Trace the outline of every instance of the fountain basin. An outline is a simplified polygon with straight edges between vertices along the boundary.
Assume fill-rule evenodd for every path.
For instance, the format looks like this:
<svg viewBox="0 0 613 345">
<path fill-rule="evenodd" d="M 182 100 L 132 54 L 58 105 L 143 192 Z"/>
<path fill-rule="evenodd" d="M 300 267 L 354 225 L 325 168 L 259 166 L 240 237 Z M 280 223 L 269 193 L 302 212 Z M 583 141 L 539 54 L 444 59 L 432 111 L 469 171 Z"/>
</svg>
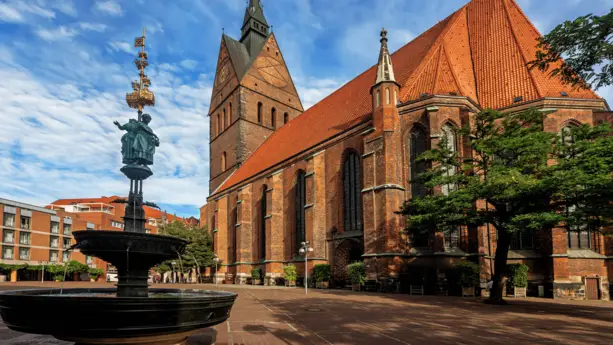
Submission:
<svg viewBox="0 0 613 345">
<path fill-rule="evenodd" d="M 79 344 L 146 344 L 165 345 L 180 343 L 197 330 L 221 323 L 228 319 L 230 311 L 237 295 L 230 292 L 183 289 L 150 289 L 150 297 L 115 297 L 116 289 L 64 289 L 60 295 L 60 289 L 21 290 L 0 292 L 0 314 L 8 328 L 18 332 L 51 335 L 58 339 L 75 342 Z"/>
</svg>

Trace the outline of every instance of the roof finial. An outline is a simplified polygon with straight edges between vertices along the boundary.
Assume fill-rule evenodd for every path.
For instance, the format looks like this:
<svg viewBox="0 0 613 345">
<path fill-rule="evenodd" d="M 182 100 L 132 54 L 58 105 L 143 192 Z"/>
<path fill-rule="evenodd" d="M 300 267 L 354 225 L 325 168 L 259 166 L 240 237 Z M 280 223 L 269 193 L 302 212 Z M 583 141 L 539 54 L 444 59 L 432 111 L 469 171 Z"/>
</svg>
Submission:
<svg viewBox="0 0 613 345">
<path fill-rule="evenodd" d="M 387 36 L 388 32 L 383 27 L 380 34 L 381 37 L 380 42 L 381 42 L 380 53 L 378 63 L 376 84 L 389 81 L 395 82 L 394 71 L 392 63 L 387 44 L 388 40 Z"/>
<path fill-rule="evenodd" d="M 142 111 L 145 106 L 154 106 L 155 102 L 154 93 L 148 89 L 151 84 L 150 79 L 145 75 L 145 70 L 148 65 L 148 56 L 145 50 L 146 30 L 144 27 L 142 35 L 143 36 L 135 38 L 134 48 L 141 48 L 141 50 L 138 54 L 139 59 L 135 59 L 134 62 L 139 71 L 139 80 L 132 83 L 133 92 L 126 94 L 126 100 L 129 107 L 137 109 L 139 113 L 139 122 Z"/>
</svg>

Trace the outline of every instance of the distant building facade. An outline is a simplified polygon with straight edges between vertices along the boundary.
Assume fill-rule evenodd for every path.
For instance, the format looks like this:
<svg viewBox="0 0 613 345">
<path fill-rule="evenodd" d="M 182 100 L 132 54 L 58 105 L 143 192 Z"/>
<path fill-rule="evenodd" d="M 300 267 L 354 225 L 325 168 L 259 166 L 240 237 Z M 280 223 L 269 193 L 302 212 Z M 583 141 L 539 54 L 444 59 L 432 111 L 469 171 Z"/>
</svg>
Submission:
<svg viewBox="0 0 613 345">
<path fill-rule="evenodd" d="M 16 201 L 0 198 L 0 221 L 2 241 L 2 254 L 0 262 L 5 264 L 18 265 L 29 264 L 27 265 L 59 264 L 75 260 L 93 267 L 105 268 L 100 260 L 82 254 L 77 251 L 69 253 L 68 249 L 75 243 L 72 232 L 78 230 L 94 229 L 94 224 L 72 213 L 49 209 Z M 39 280 L 41 272 L 24 272 L 12 272 L 11 280 Z"/>
<path fill-rule="evenodd" d="M 297 253 L 303 241 L 308 240 L 315 251 L 309 257 L 309 269 L 320 262 L 332 265 L 334 282 L 346 282 L 345 266 L 352 261 L 365 261 L 369 280 L 420 280 L 432 294 L 445 279 L 445 270 L 459 260 L 470 260 L 480 265 L 483 285 L 491 278 L 496 240 L 494 227 L 466 228 L 419 238 L 403 234 L 404 219 L 396 214 L 403 202 L 423 193 L 423 187 L 409 181 L 427 168 L 415 158 L 438 143 L 444 133 L 451 139 L 449 148 L 464 156 L 472 154 L 452 129 L 471 124 L 476 112 L 490 108 L 512 113 L 533 107 L 548 112 L 544 130 L 562 134 L 567 127 L 612 120 L 608 104 L 591 90 L 576 90 L 525 64 L 535 57 L 538 32 L 514 0 L 473 0 L 392 54 L 388 51 L 386 32 L 382 33 L 379 62 L 304 112 L 274 34 L 270 32 L 259 0 L 250 0 L 238 42 L 223 34 L 209 113 L 211 129 L 210 155 L 211 179 L 207 204 L 201 208 L 201 221 L 212 233 L 215 251 L 222 262 L 217 278 L 244 284 L 253 267 L 261 268 L 267 285 L 282 277 L 283 265 L 294 262 L 302 275 L 304 258 Z M 533 234 L 528 231 L 514 240 L 508 263 L 521 262 L 529 265 L 530 294 L 561 298 L 608 299 L 610 277 L 613 273 L 613 240 L 588 232 L 570 233 L 560 228 Z"/>
</svg>

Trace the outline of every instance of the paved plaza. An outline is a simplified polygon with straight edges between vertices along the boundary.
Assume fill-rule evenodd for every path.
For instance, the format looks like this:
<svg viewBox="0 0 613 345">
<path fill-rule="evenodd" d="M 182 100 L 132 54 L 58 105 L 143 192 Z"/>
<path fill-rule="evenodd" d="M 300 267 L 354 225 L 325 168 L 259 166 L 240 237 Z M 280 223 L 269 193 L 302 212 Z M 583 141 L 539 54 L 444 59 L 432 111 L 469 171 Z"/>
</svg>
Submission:
<svg viewBox="0 0 613 345">
<path fill-rule="evenodd" d="M 237 292 L 239 296 L 227 322 L 193 337 L 190 344 L 197 345 L 202 337 L 214 336 L 218 345 L 233 344 L 391 344 L 536 344 L 613 344 L 613 303 L 600 301 L 556 301 L 544 299 L 528 299 L 510 300 L 510 306 L 490 306 L 472 298 L 425 296 L 412 296 L 392 294 L 362 293 L 334 290 L 310 290 L 307 297 L 301 288 L 284 288 L 244 287 L 221 285 L 221 289 Z M 24 345 L 29 344 L 68 345 L 49 337 L 33 336 L 10 331 L 0 323 L 0 345 Z M 2 283 L 0 289 L 10 289 L 41 286 L 36 283 L 22 283 L 18 284 Z M 180 286 L 163 284 L 154 287 L 181 287 L 215 289 L 215 285 L 186 285 Z M 66 283 L 70 287 L 105 287 L 111 285 L 84 283 Z M 50 282 L 46 287 L 59 286 Z"/>
</svg>

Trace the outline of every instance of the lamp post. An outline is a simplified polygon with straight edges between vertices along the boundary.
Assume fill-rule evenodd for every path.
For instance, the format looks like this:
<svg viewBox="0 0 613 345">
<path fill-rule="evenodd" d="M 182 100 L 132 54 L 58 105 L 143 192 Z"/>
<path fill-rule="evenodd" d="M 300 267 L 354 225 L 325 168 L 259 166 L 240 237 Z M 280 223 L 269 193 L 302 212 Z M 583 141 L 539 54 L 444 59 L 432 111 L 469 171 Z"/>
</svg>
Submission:
<svg viewBox="0 0 613 345">
<path fill-rule="evenodd" d="M 217 275 L 218 265 L 219 259 L 215 253 L 214 257 L 215 265 L 215 276 L 214 274 L 215 279 L 215 283 L 217 287 L 218 291 L 219 289 L 218 279 Z"/>
<path fill-rule="evenodd" d="M 302 247 L 298 250 L 300 254 L 305 256 L 305 279 L 304 283 L 305 287 L 305 294 L 308 294 L 308 252 L 313 252 L 313 248 L 309 246 L 309 241 L 306 241 L 301 243 Z"/>
<path fill-rule="evenodd" d="M 44 282 L 44 278 L 45 268 L 45 263 L 44 261 L 40 261 L 38 262 L 42 265 L 42 269 L 41 284 L 45 283 Z"/>
<path fill-rule="evenodd" d="M 173 261 L 171 262 L 172 266 L 172 282 L 175 283 L 176 283 L 175 269 L 176 263 L 177 262 Z"/>
</svg>

